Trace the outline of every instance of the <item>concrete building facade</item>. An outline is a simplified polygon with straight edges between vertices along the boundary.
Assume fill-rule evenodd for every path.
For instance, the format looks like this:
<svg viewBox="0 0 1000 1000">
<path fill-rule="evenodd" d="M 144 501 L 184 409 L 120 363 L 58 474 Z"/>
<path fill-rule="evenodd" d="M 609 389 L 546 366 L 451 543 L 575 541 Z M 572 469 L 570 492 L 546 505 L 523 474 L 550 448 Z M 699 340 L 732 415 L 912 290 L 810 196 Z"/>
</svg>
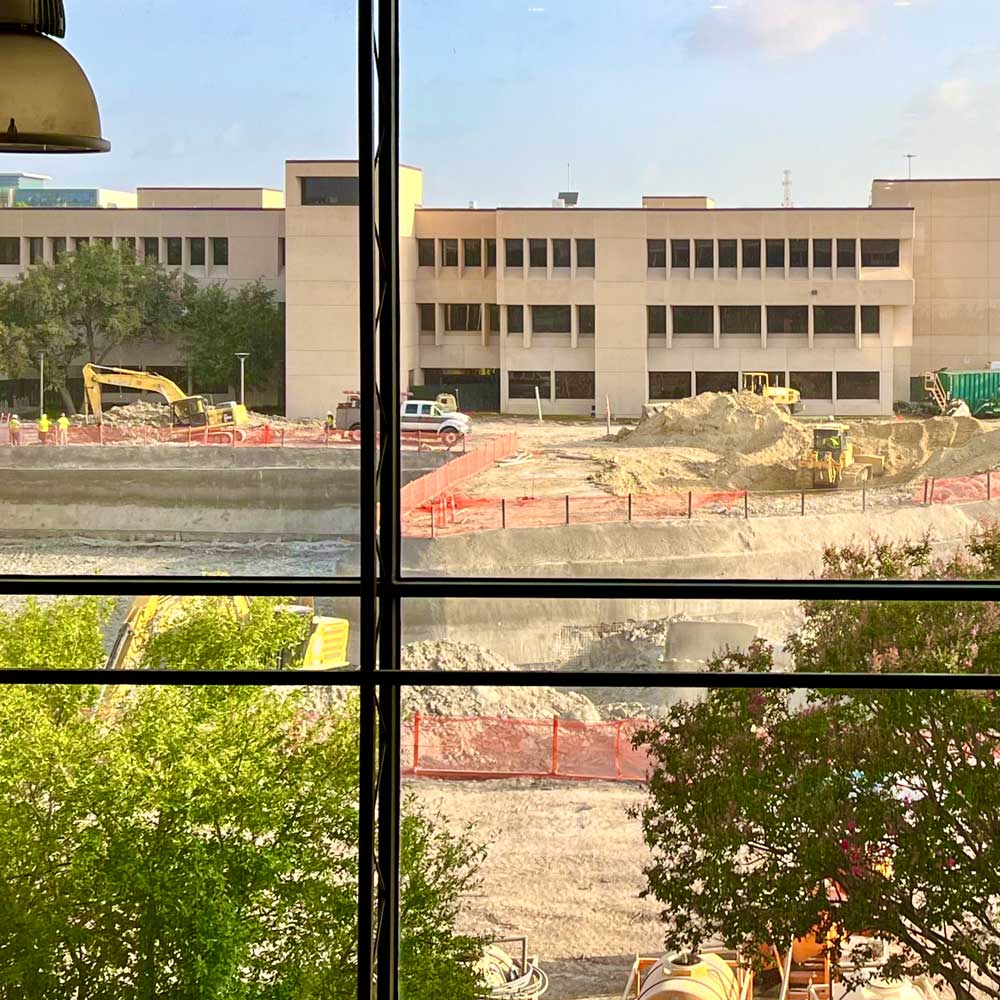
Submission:
<svg viewBox="0 0 1000 1000">
<path fill-rule="evenodd" d="M 634 209 L 573 207 L 468 209 L 423 207 L 421 170 L 403 166 L 400 181 L 402 382 L 421 393 L 457 388 L 470 407 L 532 414 L 538 394 L 547 413 L 636 415 L 644 402 L 736 387 L 745 371 L 767 371 L 776 381 L 800 389 L 807 414 L 889 414 L 894 401 L 910 398 L 910 378 L 933 367 L 981 368 L 1000 358 L 1000 181 L 874 181 L 871 207 L 830 209 L 723 209 L 704 196 L 648 196 Z M 286 406 L 290 416 L 319 416 L 358 386 L 358 170 L 356 160 L 288 161 L 283 192 L 260 188 L 139 188 L 134 210 L 10 209 L 0 211 L 0 280 L 7 280 L 87 238 L 129 244 L 208 283 L 238 284 L 262 278 L 286 305 Z M 147 366 L 176 364 L 167 346 L 150 345 Z"/>
</svg>

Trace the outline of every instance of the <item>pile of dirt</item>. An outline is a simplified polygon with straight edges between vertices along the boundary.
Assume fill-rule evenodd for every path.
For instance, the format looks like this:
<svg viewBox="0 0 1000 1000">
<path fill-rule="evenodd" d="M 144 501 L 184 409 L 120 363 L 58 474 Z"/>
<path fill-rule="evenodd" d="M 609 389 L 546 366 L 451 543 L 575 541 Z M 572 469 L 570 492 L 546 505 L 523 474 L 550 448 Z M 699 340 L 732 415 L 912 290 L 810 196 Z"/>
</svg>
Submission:
<svg viewBox="0 0 1000 1000">
<path fill-rule="evenodd" d="M 169 427 L 172 423 L 172 413 L 169 404 L 151 401 L 138 400 L 132 403 L 103 408 L 103 420 L 106 426 L 126 428 L 146 426 Z M 88 422 L 83 416 L 77 415 L 71 418 L 73 424 L 80 425 Z"/>
<path fill-rule="evenodd" d="M 480 646 L 462 642 L 443 640 L 427 640 L 410 643 L 404 646 L 402 652 L 402 668 L 409 670 L 441 670 L 446 671 L 469 670 L 513 671 L 519 669 L 499 655 Z"/>
</svg>

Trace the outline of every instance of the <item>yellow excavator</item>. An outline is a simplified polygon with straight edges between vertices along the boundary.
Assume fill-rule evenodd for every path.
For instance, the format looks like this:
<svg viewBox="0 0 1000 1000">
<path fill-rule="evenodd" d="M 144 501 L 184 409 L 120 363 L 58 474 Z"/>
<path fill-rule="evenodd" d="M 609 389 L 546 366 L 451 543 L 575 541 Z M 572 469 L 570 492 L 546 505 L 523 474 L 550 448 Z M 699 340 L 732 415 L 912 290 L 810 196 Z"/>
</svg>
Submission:
<svg viewBox="0 0 1000 1000">
<path fill-rule="evenodd" d="M 99 425 L 104 423 L 100 387 L 106 385 L 130 388 L 162 395 L 170 405 L 174 426 L 218 428 L 246 427 L 249 423 L 248 411 L 243 404 L 232 402 L 213 404 L 200 395 L 189 396 L 169 379 L 153 372 L 138 371 L 115 367 L 86 364 L 83 368 L 83 380 L 87 402 Z"/>
<path fill-rule="evenodd" d="M 884 473 L 885 456 L 855 453 L 853 444 L 849 439 L 849 426 L 839 422 L 829 422 L 813 426 L 813 447 L 799 460 L 796 478 L 796 489 L 820 489 L 851 488 L 865 486 L 873 476 L 880 476 Z"/>
<path fill-rule="evenodd" d="M 785 407 L 790 413 L 798 413 L 801 408 L 801 395 L 799 390 L 770 384 L 770 374 L 763 372 L 749 372 L 743 372 L 742 381 L 742 388 L 744 392 L 750 392 L 771 400 L 777 405 Z"/>
<path fill-rule="evenodd" d="M 136 669 L 141 664 L 147 641 L 155 633 L 170 629 L 180 623 L 202 598 L 171 596 L 143 596 L 136 598 L 117 636 L 106 662 L 106 668 L 111 670 Z M 351 666 L 348 657 L 349 622 L 345 619 L 316 615 L 313 598 L 296 598 L 294 603 L 279 606 L 278 614 L 293 614 L 311 617 L 312 628 L 301 648 L 283 651 L 280 663 L 273 665 L 279 668 L 340 671 Z M 250 614 L 250 598 L 237 596 L 223 599 L 228 613 L 237 621 L 244 619 Z"/>
</svg>

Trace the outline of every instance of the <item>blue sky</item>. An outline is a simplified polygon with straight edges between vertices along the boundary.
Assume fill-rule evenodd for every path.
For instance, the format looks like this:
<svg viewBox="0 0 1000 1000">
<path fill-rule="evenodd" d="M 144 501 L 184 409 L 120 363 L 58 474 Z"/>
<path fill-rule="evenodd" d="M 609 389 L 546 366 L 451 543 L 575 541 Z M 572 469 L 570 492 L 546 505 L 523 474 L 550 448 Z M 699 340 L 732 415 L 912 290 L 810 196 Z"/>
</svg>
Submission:
<svg viewBox="0 0 1000 1000">
<path fill-rule="evenodd" d="M 547 204 L 566 183 L 568 162 L 583 205 L 638 205 L 642 194 L 710 194 L 723 206 L 779 204 L 783 169 L 792 169 L 796 205 L 864 204 L 873 176 L 906 176 L 904 153 L 915 152 L 914 176 L 1000 176 L 1000 9 L 994 0 L 470 0 L 402 0 L 402 159 L 424 167 L 426 205 Z M 318 4 L 274 4 L 272 0 L 214 0 L 209 4 L 166 0 L 69 0 L 67 45 L 87 70 L 100 102 L 111 155 L 81 157 L 5 157 L 3 169 L 49 172 L 60 185 L 132 188 L 145 184 L 283 186 L 283 159 L 355 156 L 355 7 L 347 0 Z"/>
</svg>

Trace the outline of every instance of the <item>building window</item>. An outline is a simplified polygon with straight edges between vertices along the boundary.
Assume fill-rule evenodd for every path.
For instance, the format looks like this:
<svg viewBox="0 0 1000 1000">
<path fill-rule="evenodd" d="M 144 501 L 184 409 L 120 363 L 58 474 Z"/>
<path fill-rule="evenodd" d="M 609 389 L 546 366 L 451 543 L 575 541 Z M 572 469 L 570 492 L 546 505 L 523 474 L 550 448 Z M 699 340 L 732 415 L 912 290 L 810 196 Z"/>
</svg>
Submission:
<svg viewBox="0 0 1000 1000">
<path fill-rule="evenodd" d="M 813 242 L 813 261 L 814 267 L 821 268 L 832 268 L 833 254 L 833 243 L 832 239 L 815 239 Z"/>
<path fill-rule="evenodd" d="M 488 330 L 492 333 L 500 333 L 500 306 L 496 304 L 489 304 L 487 317 L 488 323 Z"/>
<path fill-rule="evenodd" d="M 899 267 L 899 240 L 887 239 L 861 239 L 861 267 Z"/>
<path fill-rule="evenodd" d="M 769 335 L 791 334 L 796 335 L 808 335 L 808 306 L 767 306 L 767 331 Z"/>
<path fill-rule="evenodd" d="M 67 239 L 64 237 L 53 237 L 52 240 L 53 260 L 57 260 L 67 251 Z"/>
<path fill-rule="evenodd" d="M 419 319 L 419 332 L 436 332 L 436 306 L 432 303 L 418 303 Z"/>
<path fill-rule="evenodd" d="M 480 239 L 463 239 L 463 255 L 464 267 L 469 268 L 480 268 L 482 265 L 482 243 Z"/>
<path fill-rule="evenodd" d="M 119 237 L 119 247 L 129 249 L 134 257 L 137 252 L 137 241 L 136 237 Z"/>
<path fill-rule="evenodd" d="M 509 305 L 507 308 L 507 323 L 508 333 L 524 333 L 524 309 L 523 305 Z"/>
<path fill-rule="evenodd" d="M 808 269 L 808 261 L 809 243 L 808 239 L 791 239 L 789 242 L 789 259 L 791 268 Z"/>
<path fill-rule="evenodd" d="M 486 239 L 486 258 L 487 268 L 491 268 L 495 269 L 497 265 L 497 244 L 496 239 Z"/>
<path fill-rule="evenodd" d="M 508 376 L 508 394 L 510 399 L 536 399 L 536 389 L 542 399 L 548 400 L 551 395 L 551 373 L 547 371 L 509 371 Z"/>
<path fill-rule="evenodd" d="M 167 264 L 173 266 L 179 266 L 182 262 L 182 240 L 178 237 L 168 237 L 166 241 L 167 249 Z"/>
<path fill-rule="evenodd" d="M 569 333 L 571 329 L 571 307 L 567 305 L 532 305 L 532 329 L 534 333 Z"/>
<path fill-rule="evenodd" d="M 569 239 L 552 239 L 553 263 L 553 268 L 569 268 L 571 265 L 571 247 Z"/>
<path fill-rule="evenodd" d="M 21 261 L 20 241 L 20 237 L 0 237 L 0 264 L 5 265 L 20 265 Z"/>
<path fill-rule="evenodd" d="M 578 333 L 582 335 L 591 335 L 595 334 L 595 305 L 577 305 L 578 317 Z"/>
<path fill-rule="evenodd" d="M 714 270 L 714 240 L 695 240 L 695 263 L 696 269 L 709 269 Z"/>
<path fill-rule="evenodd" d="M 720 306 L 720 333 L 732 335 L 746 334 L 759 336 L 761 332 L 761 306 L 752 305 L 738 306 Z"/>
<path fill-rule="evenodd" d="M 434 239 L 428 238 L 421 238 L 417 240 L 418 260 L 418 266 L 423 267 L 435 267 L 435 243 Z"/>
<path fill-rule="evenodd" d="M 440 241 L 441 247 L 441 261 L 442 267 L 458 267 L 458 243 L 457 239 L 443 239 Z"/>
<path fill-rule="evenodd" d="M 789 373 L 789 382 L 790 388 L 798 390 L 803 400 L 832 400 L 833 396 L 832 372 L 793 372 Z"/>
<path fill-rule="evenodd" d="M 206 251 L 205 238 L 189 238 L 190 265 L 195 266 L 204 266 L 206 259 Z"/>
<path fill-rule="evenodd" d="M 738 253 L 737 255 L 737 240 L 733 239 L 719 240 L 719 267 L 722 269 L 735 269 L 737 266 Z"/>
<path fill-rule="evenodd" d="M 38 264 L 44 262 L 44 237 L 28 237 L 29 264 Z"/>
<path fill-rule="evenodd" d="M 853 239 L 837 239 L 837 264 L 838 268 L 850 268 L 852 269 L 856 267 L 856 241 Z"/>
<path fill-rule="evenodd" d="M 855 306 L 814 306 L 814 333 L 819 334 L 853 334 L 855 330 Z"/>
<path fill-rule="evenodd" d="M 671 264 L 672 268 L 681 270 L 690 268 L 690 241 L 673 239 L 671 242 Z"/>
<path fill-rule="evenodd" d="M 666 239 L 647 239 L 647 268 L 652 269 L 666 269 Z"/>
<path fill-rule="evenodd" d="M 785 263 L 785 241 L 782 239 L 768 239 L 766 242 L 766 265 L 768 269 L 784 269 Z"/>
<path fill-rule="evenodd" d="M 880 306 L 861 306 L 861 313 L 862 333 L 871 334 L 876 334 L 880 333 Z"/>
<path fill-rule="evenodd" d="M 878 372 L 837 372 L 837 400 L 878 400 L 880 396 L 880 376 Z"/>
<path fill-rule="evenodd" d="M 746 239 L 742 241 L 743 265 L 743 269 L 759 269 L 761 266 L 761 241 L 757 239 L 746 240 Z"/>
<path fill-rule="evenodd" d="M 650 371 L 649 376 L 649 400 L 667 400 L 687 398 L 691 396 L 691 373 L 687 371 L 668 371 L 660 372 Z"/>
<path fill-rule="evenodd" d="M 221 267 L 227 267 L 229 264 L 229 239 L 217 237 L 212 239 L 212 262 L 214 266 Z"/>
<path fill-rule="evenodd" d="M 595 239 L 576 239 L 577 261 L 577 268 L 595 268 L 596 253 Z"/>
<path fill-rule="evenodd" d="M 358 206 L 360 201 L 359 190 L 359 179 L 355 177 L 301 177 L 301 204 L 307 206 Z"/>
<path fill-rule="evenodd" d="M 688 334 L 699 335 L 714 335 L 714 306 L 672 306 L 673 332 L 675 336 Z"/>
<path fill-rule="evenodd" d="M 522 239 L 505 239 L 505 266 L 509 268 L 523 268 L 524 262 L 524 251 Z"/>
<path fill-rule="evenodd" d="M 529 267 L 536 268 L 547 269 L 547 239 L 529 239 Z"/>
<path fill-rule="evenodd" d="M 591 371 L 555 371 L 555 399 L 580 400 L 593 400 L 595 396 L 595 373 Z"/>
<path fill-rule="evenodd" d="M 479 332 L 481 328 L 481 306 L 477 304 L 466 304 L 449 304 L 445 306 L 445 330 L 457 332 Z"/>
<path fill-rule="evenodd" d="M 666 321 L 666 306 L 660 305 L 651 305 L 647 307 L 647 332 L 649 336 L 666 335 L 667 330 Z"/>
<path fill-rule="evenodd" d="M 278 241 L 279 247 L 279 265 L 281 270 L 284 270 L 286 263 L 286 239 L 283 237 L 279 237 Z"/>
<path fill-rule="evenodd" d="M 708 392 L 731 392 L 737 390 L 739 383 L 738 372 L 734 371 L 728 372 L 698 371 L 695 377 L 697 394 Z"/>
</svg>

